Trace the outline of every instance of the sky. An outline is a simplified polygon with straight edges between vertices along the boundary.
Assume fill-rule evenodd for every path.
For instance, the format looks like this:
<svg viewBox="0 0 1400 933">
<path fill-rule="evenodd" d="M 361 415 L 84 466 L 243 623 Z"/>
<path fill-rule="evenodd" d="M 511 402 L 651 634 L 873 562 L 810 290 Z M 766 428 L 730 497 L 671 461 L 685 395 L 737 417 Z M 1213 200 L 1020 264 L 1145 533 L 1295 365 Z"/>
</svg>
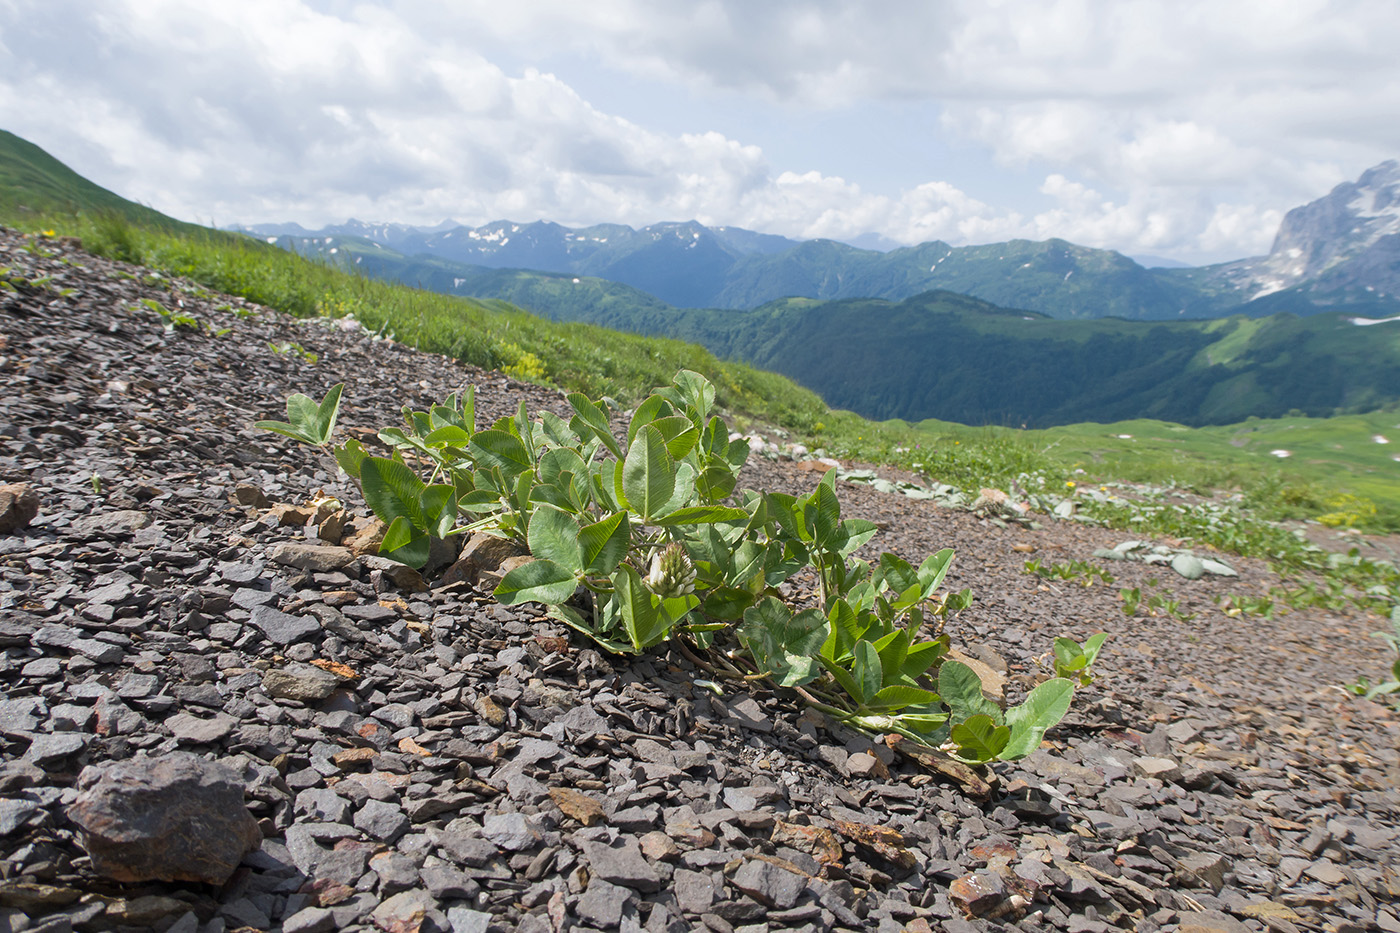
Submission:
<svg viewBox="0 0 1400 933">
<path fill-rule="evenodd" d="M 0 127 L 24 137 L 102 186 L 182 219 L 221 225 L 295 221 L 312 228 L 349 219 L 422 224 L 549 220 L 571 226 L 692 220 L 805 238 L 909 244 L 938 239 L 957 245 L 1049 237 L 1196 264 L 1267 253 L 1283 214 L 1400 152 L 1400 10 L 1392 0 L 682 0 L 383 0 L 374 3 L 333 0 L 0 0 Z"/>
</svg>

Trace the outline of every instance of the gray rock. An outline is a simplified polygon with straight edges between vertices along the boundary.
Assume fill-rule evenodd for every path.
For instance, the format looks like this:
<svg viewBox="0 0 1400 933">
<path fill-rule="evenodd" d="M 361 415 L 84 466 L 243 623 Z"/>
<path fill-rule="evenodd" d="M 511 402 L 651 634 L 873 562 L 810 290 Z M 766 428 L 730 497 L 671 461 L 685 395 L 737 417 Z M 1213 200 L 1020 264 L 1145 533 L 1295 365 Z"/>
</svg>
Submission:
<svg viewBox="0 0 1400 933">
<path fill-rule="evenodd" d="M 57 764 L 83 750 L 91 740 L 91 736 L 79 733 L 57 733 L 36 735 L 24 754 L 24 758 L 40 766 Z"/>
<path fill-rule="evenodd" d="M 492 918 L 492 914 L 463 907 L 452 907 L 447 910 L 447 917 L 452 933 L 486 933 Z"/>
<path fill-rule="evenodd" d="M 318 907 L 307 907 L 286 918 L 282 922 L 282 933 L 327 933 L 335 929 L 334 918 L 331 911 Z"/>
<path fill-rule="evenodd" d="M 295 616 L 280 611 L 269 606 L 259 606 L 252 610 L 249 621 L 260 630 L 271 641 L 279 645 L 287 645 L 310 638 L 321 632 L 321 623 L 314 618 L 306 616 Z"/>
<path fill-rule="evenodd" d="M 734 886 L 765 906 L 781 910 L 789 909 L 795 904 L 806 885 L 806 878 L 766 861 L 754 859 L 746 862 L 731 879 Z"/>
<path fill-rule="evenodd" d="M 672 879 L 672 890 L 675 895 L 680 909 L 690 914 L 702 914 L 708 911 L 715 902 L 721 892 L 721 887 L 710 873 L 677 868 Z"/>
<path fill-rule="evenodd" d="M 1189 580 L 1199 579 L 1204 575 L 1205 569 L 1200 559 L 1191 554 L 1181 553 L 1174 556 L 1171 560 L 1171 568 L 1181 576 Z"/>
<path fill-rule="evenodd" d="M 191 881 L 221 885 L 228 879 L 246 853 L 258 847 L 263 836 L 243 802 L 244 788 L 231 769 L 182 752 L 159 758 L 141 758 L 84 769 L 78 780 L 79 795 L 66 814 L 78 826 L 82 844 L 99 874 L 121 882 L 164 881 Z"/>
<path fill-rule="evenodd" d="M 368 800 L 354 816 L 354 825 L 370 835 L 387 843 L 392 844 L 410 828 L 410 821 L 398 805 L 375 800 Z"/>
<path fill-rule="evenodd" d="M 637 895 L 629 888 L 613 884 L 601 878 L 595 878 L 590 884 L 575 906 L 575 910 L 580 918 L 596 926 L 607 929 L 618 927 L 621 923 L 624 908 L 629 900 Z"/>
<path fill-rule="evenodd" d="M 583 841 L 582 848 L 595 877 L 646 893 L 655 892 L 661 888 L 661 880 L 655 869 L 642 857 L 637 839 L 624 836 L 611 843 L 592 841 Z"/>
<path fill-rule="evenodd" d="M 511 851 L 521 851 L 538 845 L 542 837 L 526 817 L 518 813 L 492 815 L 483 822 L 482 835 L 499 847 Z"/>
<path fill-rule="evenodd" d="M 167 720 L 165 724 L 178 741 L 196 744 L 203 744 L 219 742 L 228 737 L 238 724 L 237 720 L 221 713 L 207 719 L 196 717 L 187 713 L 180 713 Z"/>
</svg>

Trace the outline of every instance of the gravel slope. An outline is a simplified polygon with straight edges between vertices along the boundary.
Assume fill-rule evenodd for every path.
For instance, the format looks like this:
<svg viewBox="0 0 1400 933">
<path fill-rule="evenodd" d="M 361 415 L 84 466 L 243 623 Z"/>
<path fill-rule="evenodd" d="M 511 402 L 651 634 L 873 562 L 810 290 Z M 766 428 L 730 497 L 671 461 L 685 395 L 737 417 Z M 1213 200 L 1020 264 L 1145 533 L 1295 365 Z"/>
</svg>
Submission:
<svg viewBox="0 0 1400 933">
<path fill-rule="evenodd" d="M 694 684 L 685 658 L 611 659 L 529 611 L 503 608 L 467 584 L 425 589 L 373 557 L 307 562 L 308 532 L 255 503 L 300 505 L 320 490 L 359 503 L 323 457 L 249 426 L 256 418 L 280 418 L 285 396 L 346 382 L 342 429 L 360 433 L 396 422 L 400 405 L 423 407 L 473 382 L 480 419 L 565 404 L 559 394 L 318 322 L 300 323 L 45 240 L 40 249 L 4 231 L 0 267 L 47 283 L 0 294 L 0 482 L 32 484 L 42 503 L 35 522 L 0 538 L 0 929 L 353 930 L 881 930 L 1293 930 L 1399 930 L 1400 724 L 1393 709 L 1347 697 L 1330 685 L 1383 673 L 1372 618 L 1297 612 L 1272 620 L 1225 617 L 1211 596 L 1264 592 L 1277 581 L 1261 563 L 1231 558 L 1241 577 L 1188 582 L 1138 563 L 1113 564 L 1114 587 L 1048 583 L 1021 571 L 1025 558 L 1083 559 L 1127 536 L 1068 522 L 1027 531 L 855 485 L 840 488 L 845 511 L 883 523 L 874 545 L 916 560 L 945 545 L 959 553 L 948 585 L 972 588 L 977 601 L 948 627 L 956 646 L 1006 669 L 1011 694 L 1023 689 L 1056 635 L 1111 631 L 1100 677 L 1032 759 L 998 767 L 992 794 L 975 798 L 889 750 L 765 691 L 718 696 Z M 114 761 L 149 765 L 187 752 L 227 766 L 264 838 L 225 882 L 119 880 L 82 846 L 74 803 Z M 1152 578 L 1197 618 L 1123 618 L 1116 590 Z M 742 481 L 753 488 L 805 492 L 819 474 L 754 457 Z M 167 331 L 146 298 L 230 332 Z M 269 350 L 287 340 L 320 357 Z"/>
</svg>

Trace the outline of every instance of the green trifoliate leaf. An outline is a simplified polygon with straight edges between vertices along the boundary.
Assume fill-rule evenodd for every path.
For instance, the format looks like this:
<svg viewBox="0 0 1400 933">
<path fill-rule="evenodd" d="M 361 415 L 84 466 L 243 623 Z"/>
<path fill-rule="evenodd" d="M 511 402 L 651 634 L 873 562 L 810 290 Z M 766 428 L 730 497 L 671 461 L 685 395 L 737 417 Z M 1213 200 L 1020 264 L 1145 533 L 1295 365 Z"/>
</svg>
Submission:
<svg viewBox="0 0 1400 933">
<path fill-rule="evenodd" d="M 638 431 L 623 463 L 622 476 L 622 491 L 632 509 L 648 520 L 660 515 L 676 491 L 676 466 L 666 448 L 665 441 L 657 428 L 647 423 Z"/>
<path fill-rule="evenodd" d="M 387 530 L 379 548 L 379 555 L 404 564 L 415 569 L 423 567 L 430 557 L 431 540 L 428 534 L 415 528 L 408 519 L 401 516 L 393 519 Z"/>
<path fill-rule="evenodd" d="M 744 624 L 738 635 L 748 648 L 759 668 L 770 673 L 775 683 L 789 687 L 804 685 L 814 679 L 820 671 L 819 651 L 827 635 L 827 623 L 819 611 L 810 608 L 794 615 L 779 599 L 769 597 L 744 612 Z"/>
<path fill-rule="evenodd" d="M 329 390 L 321 403 L 316 403 L 312 398 L 300 393 L 291 395 L 286 402 L 288 422 L 266 421 L 255 422 L 255 427 L 276 432 L 313 445 L 321 445 L 327 443 L 334 429 L 338 414 L 338 409 L 344 385 L 338 383 Z"/>
<path fill-rule="evenodd" d="M 1007 711 L 1005 717 L 1010 730 L 1010 739 L 999 756 L 1004 760 L 1015 760 L 1032 754 L 1039 746 L 1047 730 L 1059 722 L 1068 711 L 1074 688 L 1068 679 L 1056 678 L 1043 682 L 1030 692 L 1022 704 Z"/>
<path fill-rule="evenodd" d="M 959 745 L 958 753 L 961 758 L 980 763 L 995 760 L 1006 747 L 1011 735 L 1011 728 L 997 724 L 991 717 L 979 714 L 953 726 L 951 732 L 951 739 Z"/>
<path fill-rule="evenodd" d="M 956 723 L 964 721 L 975 715 L 984 714 L 999 722 L 1003 714 L 996 704 L 984 697 L 981 680 L 972 668 L 958 661 L 948 660 L 943 663 L 939 670 L 938 691 L 943 700 L 952 709 L 951 720 Z"/>
<path fill-rule="evenodd" d="M 528 526 L 527 540 L 532 556 L 552 562 L 575 575 L 582 574 L 585 565 L 579 542 L 580 530 L 578 524 L 567 512 L 549 505 L 540 505 L 534 511 Z"/>
<path fill-rule="evenodd" d="M 420 497 L 426 485 L 402 462 L 385 458 L 365 457 L 361 463 L 361 482 L 366 502 L 380 519 L 391 522 L 399 517 L 409 521 L 415 529 L 426 532 L 428 528 L 422 512 Z"/>
<path fill-rule="evenodd" d="M 549 604 L 565 603 L 574 593 L 578 584 L 575 575 L 567 569 L 547 560 L 533 560 L 509 571 L 494 591 L 495 598 L 507 606 L 531 601 Z"/>
</svg>

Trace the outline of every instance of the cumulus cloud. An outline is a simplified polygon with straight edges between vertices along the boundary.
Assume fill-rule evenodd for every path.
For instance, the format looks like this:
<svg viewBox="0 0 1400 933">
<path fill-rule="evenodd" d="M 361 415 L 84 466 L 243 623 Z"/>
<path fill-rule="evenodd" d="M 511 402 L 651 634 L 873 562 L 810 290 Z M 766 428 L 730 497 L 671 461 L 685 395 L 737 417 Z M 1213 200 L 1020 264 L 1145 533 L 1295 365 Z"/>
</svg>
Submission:
<svg viewBox="0 0 1400 933">
<path fill-rule="evenodd" d="M 102 185 L 182 217 L 223 222 L 295 219 L 313 225 L 353 217 L 416 222 L 550 219 L 569 224 L 695 219 L 799 236 L 851 237 L 874 232 L 900 242 L 1062 237 L 1091 245 L 1207 260 L 1266 250 L 1283 212 L 1400 150 L 1400 124 L 1381 117 L 1400 110 L 1399 22 L 1389 4 L 1356 0 L 1180 0 L 1126 4 L 1109 0 L 887 0 L 876 11 L 858 0 L 537 0 L 533 3 L 304 0 L 252 0 L 222 5 L 183 0 L 0 0 L 0 124 L 39 143 Z M 665 132 L 634 112 L 629 120 L 591 104 L 553 60 L 572 62 L 710 101 L 755 100 L 775 115 L 840 114 L 873 102 L 926 102 L 938 135 L 1012 177 L 1043 179 L 1038 198 L 969 196 L 969 181 L 938 174 L 898 188 L 848 170 L 771 163 L 761 130 L 743 139 L 702 125 Z"/>
</svg>

